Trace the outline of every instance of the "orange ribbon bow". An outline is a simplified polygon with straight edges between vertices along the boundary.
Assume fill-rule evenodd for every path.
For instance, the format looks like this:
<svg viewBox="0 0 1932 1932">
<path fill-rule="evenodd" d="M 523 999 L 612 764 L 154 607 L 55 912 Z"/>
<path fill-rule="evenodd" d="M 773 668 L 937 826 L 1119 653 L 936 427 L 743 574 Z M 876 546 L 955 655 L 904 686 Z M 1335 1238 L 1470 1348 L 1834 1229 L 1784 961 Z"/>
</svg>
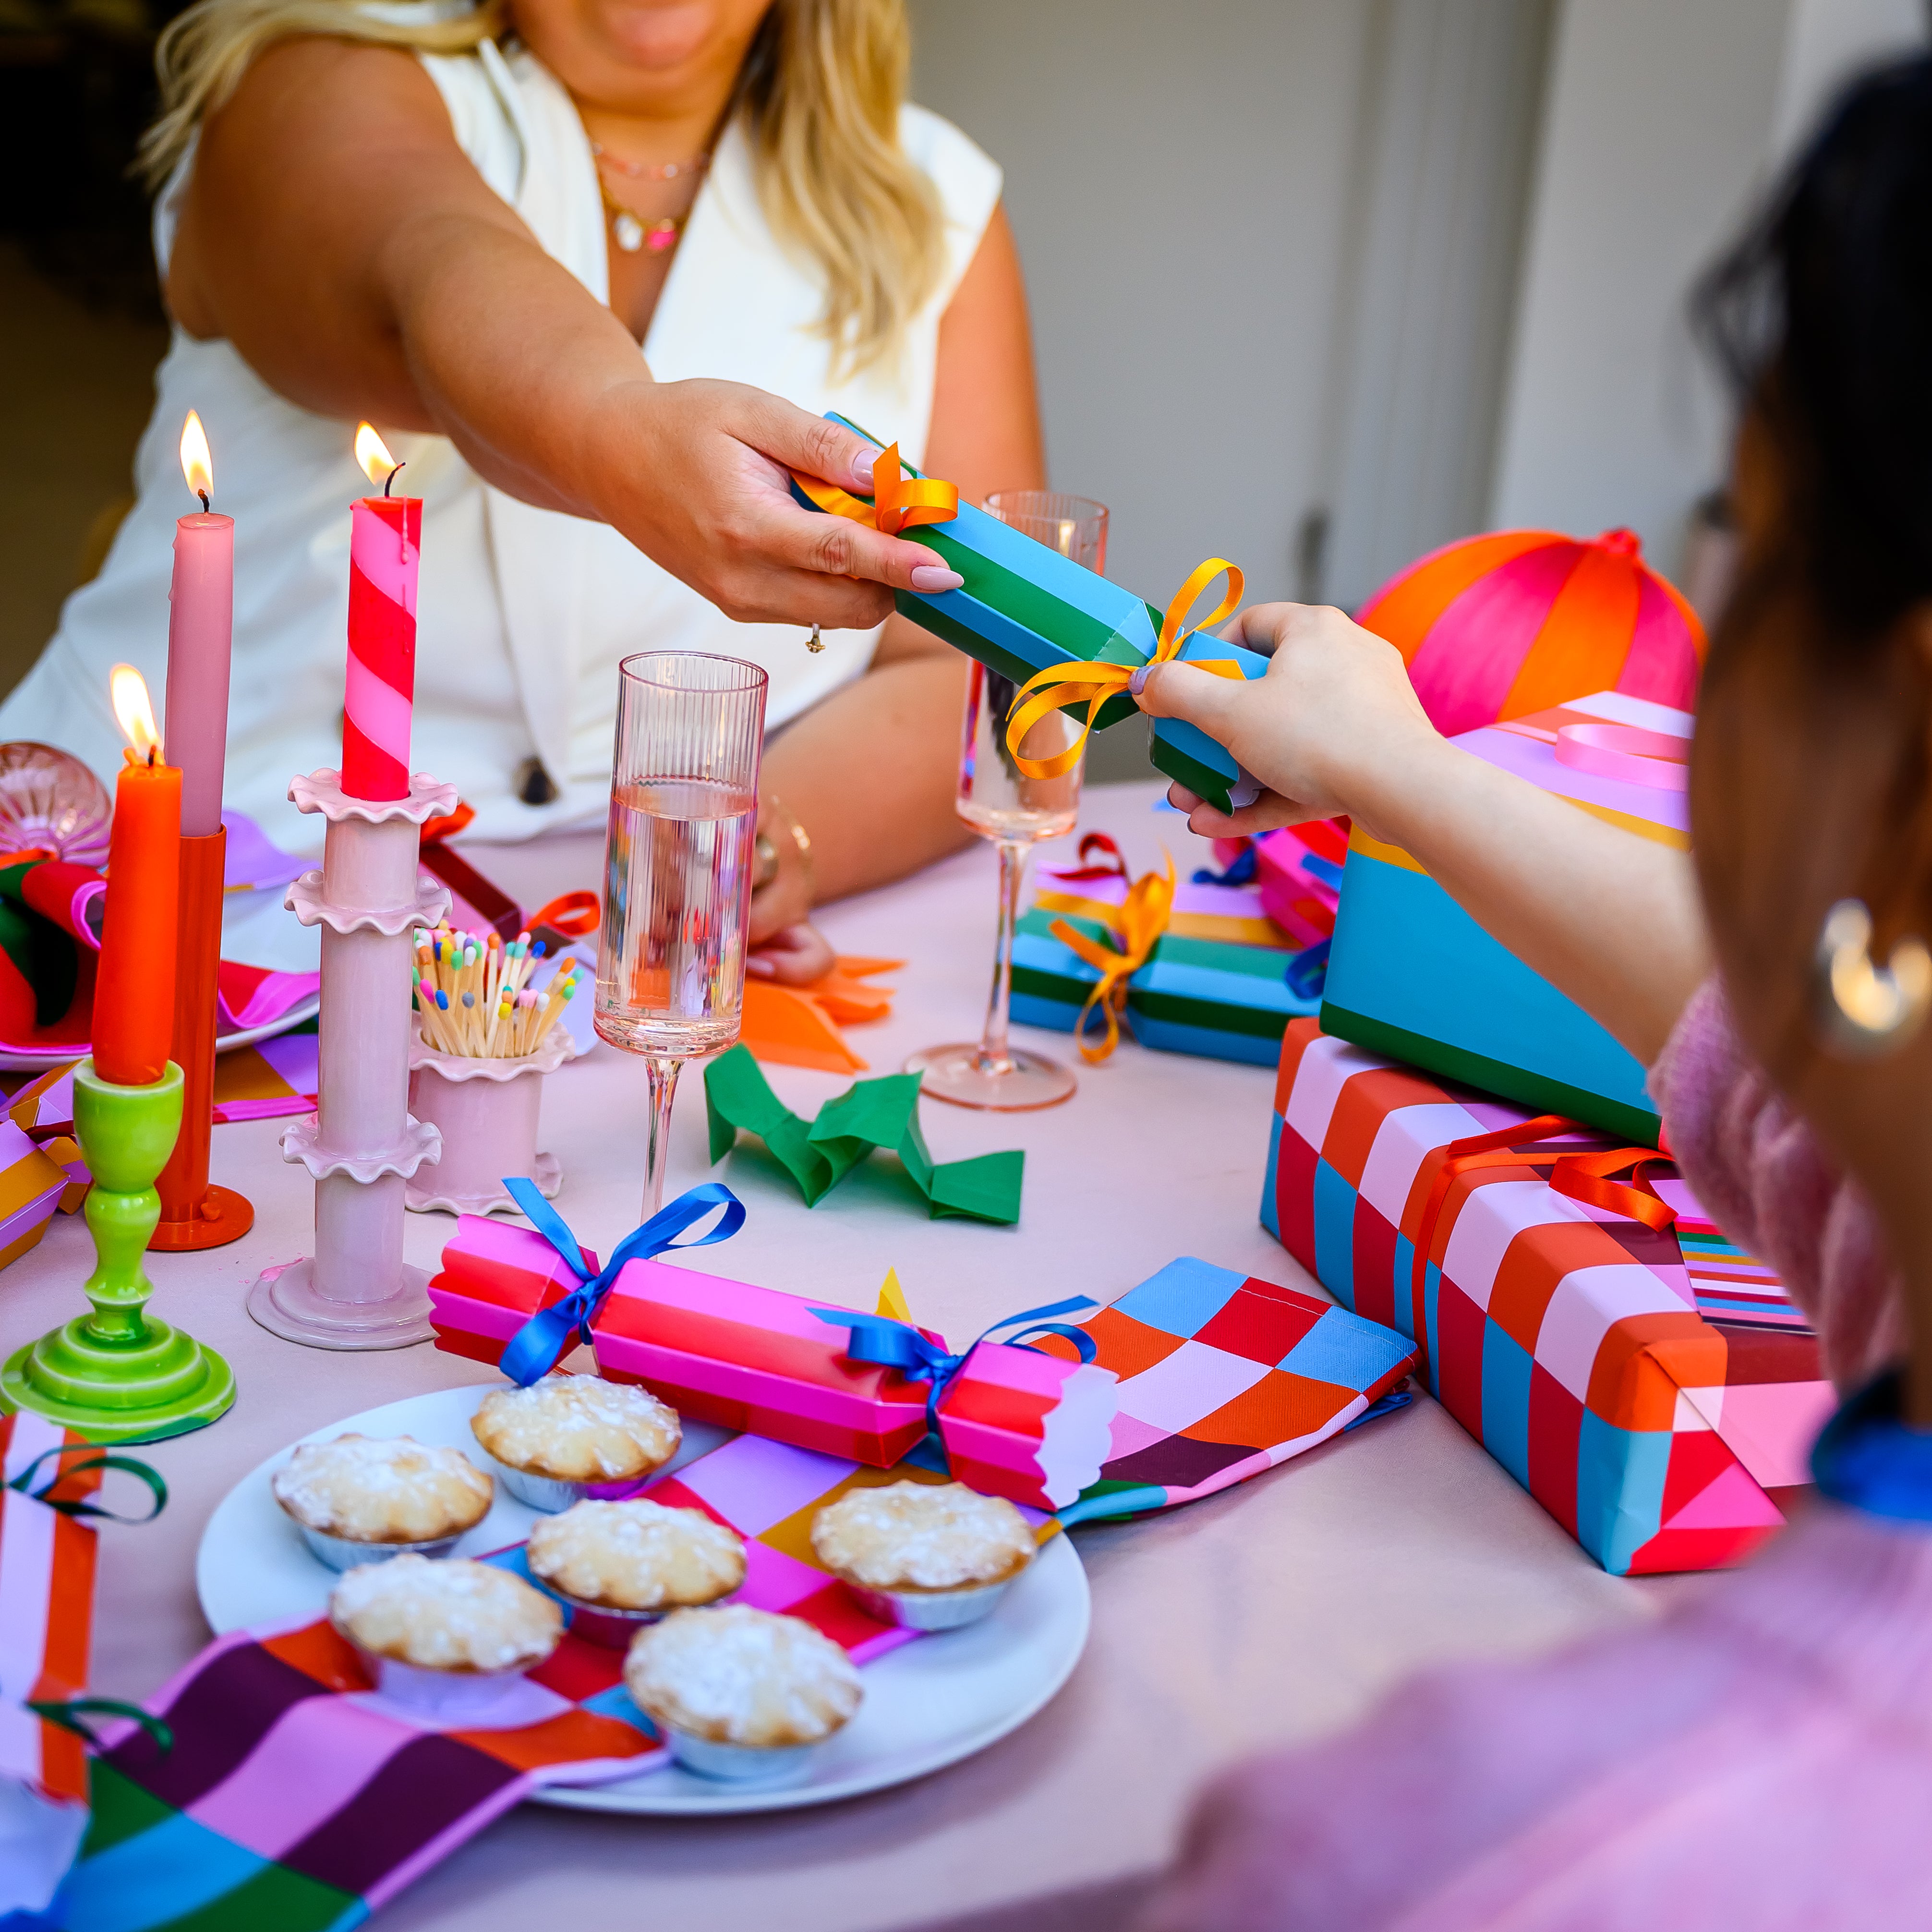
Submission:
<svg viewBox="0 0 1932 1932">
<path fill-rule="evenodd" d="M 1226 560 L 1212 557 L 1203 562 L 1187 578 L 1166 609 L 1156 651 L 1143 667 L 1090 661 L 1074 661 L 1051 667 L 1029 680 L 1017 693 L 1008 719 L 1006 743 L 1017 768 L 1030 778 L 1046 780 L 1073 770 L 1100 710 L 1113 695 L 1126 689 L 1140 670 L 1174 659 L 1195 632 L 1220 624 L 1239 608 L 1245 583 L 1240 569 Z M 1036 760 L 1022 755 L 1019 748 L 1032 729 L 1052 712 L 1084 702 L 1088 706 L 1086 722 L 1070 746 L 1047 758 Z M 1226 572 L 1228 587 L 1220 604 L 1198 624 L 1184 624 L 1186 613 L 1217 574 Z M 1232 659 L 1191 660 L 1196 668 L 1239 681 L 1244 676 L 1238 664 Z"/>
<path fill-rule="evenodd" d="M 792 473 L 800 489 L 820 509 L 893 536 L 915 526 L 950 522 L 958 516 L 959 496 L 956 484 L 921 476 L 902 463 L 896 442 L 878 453 L 872 464 L 874 496 L 870 502 L 835 485 L 795 471 Z"/>
<path fill-rule="evenodd" d="M 1062 918 L 1051 922 L 1049 932 L 1102 975 L 1083 1006 L 1075 1031 L 1079 1052 L 1088 1064 L 1100 1064 L 1111 1055 L 1118 1042 L 1120 1018 L 1126 1008 L 1129 978 L 1145 963 L 1168 925 L 1176 889 L 1174 863 L 1168 856 L 1165 876 L 1149 872 L 1132 885 L 1118 913 L 1116 926 L 1122 946 L 1118 952 L 1090 938 Z M 1096 1047 L 1088 1043 L 1088 1017 L 1097 1007 L 1106 1018 L 1106 1040 Z"/>
</svg>

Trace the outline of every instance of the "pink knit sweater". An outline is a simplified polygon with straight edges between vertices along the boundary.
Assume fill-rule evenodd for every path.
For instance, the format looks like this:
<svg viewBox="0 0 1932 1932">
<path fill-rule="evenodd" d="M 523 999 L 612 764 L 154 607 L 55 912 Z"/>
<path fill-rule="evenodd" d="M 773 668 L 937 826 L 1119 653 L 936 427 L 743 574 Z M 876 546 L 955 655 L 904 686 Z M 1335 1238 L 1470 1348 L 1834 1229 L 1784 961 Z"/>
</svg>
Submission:
<svg viewBox="0 0 1932 1932">
<path fill-rule="evenodd" d="M 1239 1767 L 1208 1790 L 1138 1932 L 1880 1932 L 1932 1923 L 1932 1529 L 1820 1502 L 1748 1570 L 1714 1583 L 1649 1626 L 1590 1640 L 1539 1662 L 1445 1669 L 1406 1686 L 1355 1730 L 1323 1745 Z M 1732 1237 L 1774 1264 L 1817 1323 L 1834 1376 L 1856 1381 L 1896 1354 L 1903 1330 L 1871 1211 L 1741 1054 L 1714 985 L 1693 1000 L 1652 1078 L 1675 1153 L 1700 1197 Z"/>
</svg>

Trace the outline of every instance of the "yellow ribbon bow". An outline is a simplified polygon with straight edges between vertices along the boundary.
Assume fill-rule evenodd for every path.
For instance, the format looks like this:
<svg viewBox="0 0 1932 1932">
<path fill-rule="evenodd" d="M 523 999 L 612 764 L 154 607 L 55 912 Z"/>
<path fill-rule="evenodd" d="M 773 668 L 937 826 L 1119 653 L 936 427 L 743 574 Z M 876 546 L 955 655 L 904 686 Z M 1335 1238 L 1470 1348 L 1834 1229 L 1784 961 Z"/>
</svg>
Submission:
<svg viewBox="0 0 1932 1932">
<path fill-rule="evenodd" d="M 1126 1008 L 1129 978 L 1144 964 L 1168 926 L 1177 886 L 1172 855 L 1168 856 L 1166 876 L 1149 872 L 1132 885 L 1119 911 L 1117 925 L 1122 949 L 1118 952 L 1086 935 L 1064 919 L 1054 920 L 1048 931 L 1102 975 L 1084 1004 L 1075 1031 L 1077 1046 L 1084 1060 L 1097 1066 L 1108 1058 L 1118 1042 L 1120 1017 Z M 1096 1006 L 1106 1018 L 1105 1042 L 1096 1047 L 1088 1043 L 1088 1018 Z"/>
<path fill-rule="evenodd" d="M 904 476 L 896 442 L 880 452 L 873 462 L 874 499 L 870 502 L 824 480 L 792 472 L 798 486 L 820 509 L 877 529 L 885 534 L 896 535 L 911 526 L 952 521 L 958 516 L 959 497 L 956 484 L 939 478 Z"/>
<path fill-rule="evenodd" d="M 1166 608 L 1156 650 L 1144 667 L 1084 660 L 1064 663 L 1041 671 L 1019 688 L 1010 714 L 1006 742 L 1018 769 L 1028 777 L 1042 780 L 1062 776 L 1076 766 L 1100 710 L 1112 696 L 1126 689 L 1138 670 L 1174 659 L 1191 634 L 1220 623 L 1239 608 L 1245 580 L 1238 567 L 1221 558 L 1204 560 L 1188 578 Z M 1036 760 L 1021 755 L 1020 748 L 1033 728 L 1052 712 L 1083 702 L 1088 706 L 1087 720 L 1071 746 L 1048 758 Z M 1228 586 L 1221 602 L 1199 624 L 1183 625 L 1186 614 L 1216 574 L 1226 572 Z M 1244 674 L 1234 659 L 1192 660 L 1196 668 L 1240 681 Z"/>
</svg>

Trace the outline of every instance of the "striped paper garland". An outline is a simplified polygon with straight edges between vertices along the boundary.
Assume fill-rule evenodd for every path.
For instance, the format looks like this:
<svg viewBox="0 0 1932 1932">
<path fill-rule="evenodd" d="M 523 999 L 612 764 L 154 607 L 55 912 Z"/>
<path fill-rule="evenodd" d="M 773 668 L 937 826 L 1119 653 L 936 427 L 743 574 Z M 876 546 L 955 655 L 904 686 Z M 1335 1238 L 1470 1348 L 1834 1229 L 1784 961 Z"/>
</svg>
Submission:
<svg viewBox="0 0 1932 1932">
<path fill-rule="evenodd" d="M 410 792 L 409 764 L 416 629 L 416 608 L 421 535 L 421 499 L 372 497 L 358 500 L 352 507 L 346 671 L 345 681 L 342 786 L 349 796 L 377 801 L 405 798 Z"/>
<path fill-rule="evenodd" d="M 1587 542 L 1550 532 L 1517 530 L 1468 538 L 1428 554 L 1384 584 L 1361 607 L 1360 623 L 1400 650 L 1420 700 L 1436 728 L 1450 736 L 1610 689 L 1683 710 L 1692 710 L 1706 647 L 1702 623 L 1682 595 L 1642 562 L 1638 538 L 1628 530 L 1610 531 Z"/>
</svg>

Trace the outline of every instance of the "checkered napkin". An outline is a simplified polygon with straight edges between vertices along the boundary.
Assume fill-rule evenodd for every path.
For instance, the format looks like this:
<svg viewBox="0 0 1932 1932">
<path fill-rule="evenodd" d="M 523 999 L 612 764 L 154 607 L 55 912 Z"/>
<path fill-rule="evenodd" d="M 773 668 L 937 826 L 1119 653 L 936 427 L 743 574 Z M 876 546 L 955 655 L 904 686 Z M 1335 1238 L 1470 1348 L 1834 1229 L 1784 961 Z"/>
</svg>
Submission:
<svg viewBox="0 0 1932 1932">
<path fill-rule="evenodd" d="M 1278 1286 L 1192 1258 L 1180 1258 L 1081 1324 L 1098 1344 L 1097 1364 L 1120 1378 L 1110 1450 L 1100 1478 L 1059 1514 L 1062 1523 L 1158 1510 L 1194 1500 L 1259 1474 L 1408 1399 L 1399 1386 L 1420 1359 L 1413 1344 L 1393 1330 L 1349 1312 L 1321 1297 Z M 1049 1335 L 1033 1346 L 1072 1358 L 1072 1344 Z"/>
<path fill-rule="evenodd" d="M 174 1733 L 166 1752 L 130 1725 L 106 1731 L 107 1750 L 92 1766 L 93 1819 L 80 1858 L 55 1902 L 56 1923 L 79 1932 L 346 1932 L 531 1791 L 548 1786 L 604 1783 L 653 1768 L 668 1754 L 621 1685 L 622 1653 L 569 1635 L 494 1715 L 491 1726 L 442 1729 L 374 1695 L 356 1654 L 321 1619 L 220 1638 L 163 1689 L 148 1707 Z M 746 1537 L 748 1578 L 734 1600 L 804 1618 L 865 1664 L 917 1636 L 874 1620 L 813 1559 L 808 1532 L 814 1511 L 852 1486 L 946 1478 L 922 1466 L 882 1471 L 743 1435 L 646 1488 L 654 1500 L 700 1510 Z M 521 1545 L 486 1558 L 527 1577 Z"/>
</svg>

